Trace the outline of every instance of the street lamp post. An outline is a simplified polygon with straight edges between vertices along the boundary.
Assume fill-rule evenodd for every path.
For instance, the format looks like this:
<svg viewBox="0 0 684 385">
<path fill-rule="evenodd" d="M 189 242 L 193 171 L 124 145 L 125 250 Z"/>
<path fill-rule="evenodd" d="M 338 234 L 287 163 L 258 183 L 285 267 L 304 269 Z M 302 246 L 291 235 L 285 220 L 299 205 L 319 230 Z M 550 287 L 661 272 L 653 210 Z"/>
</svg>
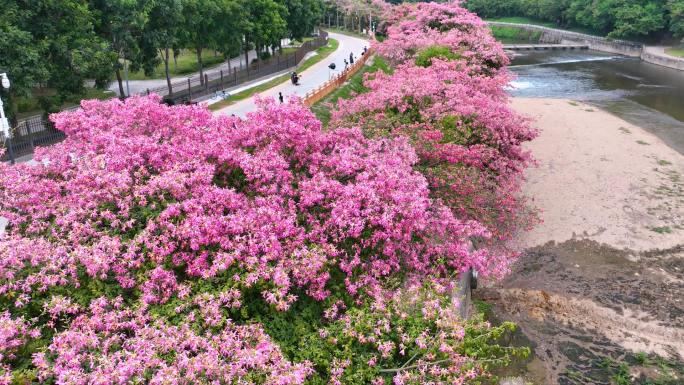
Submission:
<svg viewBox="0 0 684 385">
<path fill-rule="evenodd" d="M 0 100 L 0 127 L 5 137 L 8 150 L 10 156 L 10 160 L 11 164 L 15 164 L 15 159 L 11 142 L 11 140 L 8 121 L 4 113 L 4 109 L 1 97 Z M 2 87 L 5 89 L 9 89 L 10 85 L 9 79 L 5 73 L 1 73 L 0 75 L 2 79 Z"/>
</svg>

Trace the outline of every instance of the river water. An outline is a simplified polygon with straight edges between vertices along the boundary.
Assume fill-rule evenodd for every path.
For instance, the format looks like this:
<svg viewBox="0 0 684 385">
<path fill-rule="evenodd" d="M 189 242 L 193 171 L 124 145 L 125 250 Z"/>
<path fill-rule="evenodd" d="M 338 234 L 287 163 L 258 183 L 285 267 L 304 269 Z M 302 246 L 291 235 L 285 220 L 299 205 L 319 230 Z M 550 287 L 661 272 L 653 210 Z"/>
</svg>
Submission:
<svg viewBox="0 0 684 385">
<path fill-rule="evenodd" d="M 519 51 L 509 67 L 509 72 L 518 75 L 517 79 L 511 82 L 510 93 L 514 96 L 533 98 L 562 98 L 579 100 L 607 111 L 629 122 L 642 127 L 655 134 L 676 150 L 684 154 L 684 72 L 644 62 L 639 59 L 586 50 L 556 50 L 552 51 Z"/>
</svg>

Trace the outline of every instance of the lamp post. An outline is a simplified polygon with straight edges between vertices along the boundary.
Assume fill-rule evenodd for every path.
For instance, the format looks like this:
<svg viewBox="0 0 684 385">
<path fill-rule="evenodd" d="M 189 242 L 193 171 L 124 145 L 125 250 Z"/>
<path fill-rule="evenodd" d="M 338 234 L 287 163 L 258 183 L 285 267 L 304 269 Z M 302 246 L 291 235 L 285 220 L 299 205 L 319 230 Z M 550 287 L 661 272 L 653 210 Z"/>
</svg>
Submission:
<svg viewBox="0 0 684 385">
<path fill-rule="evenodd" d="M 12 165 L 15 164 L 15 159 L 11 142 L 11 140 L 8 121 L 4 113 L 4 109 L 1 97 L 0 100 L 0 127 L 6 140 L 6 143 L 10 157 L 10 161 Z M 9 89 L 10 85 L 9 79 L 5 73 L 1 73 L 0 75 L 2 79 L 1 83 L 4 89 Z"/>
</svg>

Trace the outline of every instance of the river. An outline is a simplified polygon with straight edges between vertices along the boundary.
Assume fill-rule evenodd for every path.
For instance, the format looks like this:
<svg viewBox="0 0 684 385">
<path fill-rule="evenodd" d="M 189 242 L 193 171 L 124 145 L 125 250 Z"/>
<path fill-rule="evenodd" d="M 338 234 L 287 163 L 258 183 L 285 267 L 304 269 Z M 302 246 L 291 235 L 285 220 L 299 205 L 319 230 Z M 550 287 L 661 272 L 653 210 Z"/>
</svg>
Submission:
<svg viewBox="0 0 684 385">
<path fill-rule="evenodd" d="M 648 63 L 638 59 L 586 50 L 519 51 L 509 67 L 509 72 L 517 75 L 517 79 L 511 82 L 510 92 L 513 96 L 533 98 L 563 98 L 577 100 L 596 106 L 634 124 L 642 127 L 655 134 L 680 153 L 684 153 L 684 72 Z"/>
</svg>

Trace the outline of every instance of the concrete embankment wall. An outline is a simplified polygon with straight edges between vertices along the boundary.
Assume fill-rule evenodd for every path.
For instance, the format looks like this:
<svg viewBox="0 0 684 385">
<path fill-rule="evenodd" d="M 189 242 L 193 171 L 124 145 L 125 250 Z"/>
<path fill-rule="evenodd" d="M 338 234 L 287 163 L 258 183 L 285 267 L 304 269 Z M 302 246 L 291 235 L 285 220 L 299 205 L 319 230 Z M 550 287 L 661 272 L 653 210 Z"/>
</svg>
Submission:
<svg viewBox="0 0 684 385">
<path fill-rule="evenodd" d="M 646 52 L 641 53 L 641 59 L 650 63 L 675 69 L 684 71 L 684 59 L 660 55 L 654 53 Z"/>
<path fill-rule="evenodd" d="M 563 44 L 585 44 L 589 46 L 589 49 L 613 54 L 617 54 L 632 57 L 640 57 L 642 53 L 643 47 L 639 45 L 630 45 L 605 41 L 589 39 L 585 39 L 580 37 L 569 36 L 564 36 L 560 34 L 548 33 L 544 32 L 540 37 L 540 42 L 546 43 Z"/>
<path fill-rule="evenodd" d="M 489 24 L 494 25 L 518 28 L 531 31 L 540 31 L 539 42 L 551 44 L 577 44 L 588 45 L 590 49 L 608 53 L 617 54 L 633 57 L 640 57 L 643 50 L 643 45 L 632 42 L 620 40 L 615 40 L 609 41 L 602 37 L 567 31 L 564 31 L 546 27 L 524 24 L 497 22 L 489 22 Z"/>
<path fill-rule="evenodd" d="M 523 31 L 540 31 L 539 40 L 540 43 L 556 44 L 579 44 L 588 45 L 590 49 L 613 54 L 617 54 L 632 57 L 638 57 L 647 62 L 658 65 L 684 71 L 684 59 L 678 58 L 655 52 L 647 52 L 643 45 L 633 42 L 621 40 L 613 40 L 609 41 L 603 37 L 595 36 L 550 28 L 525 24 L 498 22 L 489 22 L 489 24 L 494 25 L 519 28 Z"/>
</svg>

